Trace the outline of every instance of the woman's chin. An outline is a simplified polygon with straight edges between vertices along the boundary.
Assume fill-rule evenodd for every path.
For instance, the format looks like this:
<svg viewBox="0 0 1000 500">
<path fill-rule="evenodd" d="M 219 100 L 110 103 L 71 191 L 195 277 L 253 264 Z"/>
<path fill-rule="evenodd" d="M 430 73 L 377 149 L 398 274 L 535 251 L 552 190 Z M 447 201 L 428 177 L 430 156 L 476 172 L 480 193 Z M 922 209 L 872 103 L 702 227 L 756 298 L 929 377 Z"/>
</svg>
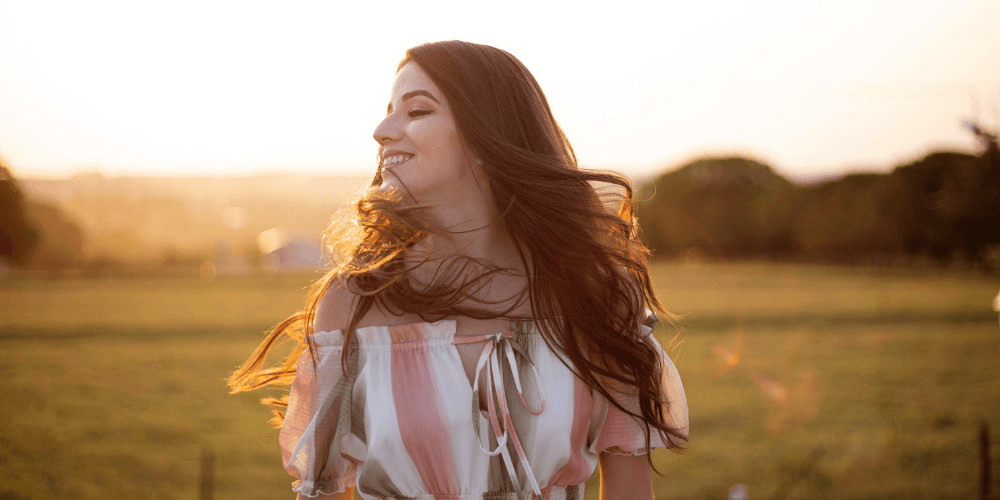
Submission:
<svg viewBox="0 0 1000 500">
<path fill-rule="evenodd" d="M 382 181 L 379 187 L 379 191 L 397 190 L 400 188 L 398 180 L 394 176 L 383 173 Z"/>
<path fill-rule="evenodd" d="M 399 180 L 394 177 L 383 177 L 382 183 L 379 185 L 378 190 L 382 194 L 391 198 L 401 197 L 405 197 L 406 190 L 403 187 Z"/>
</svg>

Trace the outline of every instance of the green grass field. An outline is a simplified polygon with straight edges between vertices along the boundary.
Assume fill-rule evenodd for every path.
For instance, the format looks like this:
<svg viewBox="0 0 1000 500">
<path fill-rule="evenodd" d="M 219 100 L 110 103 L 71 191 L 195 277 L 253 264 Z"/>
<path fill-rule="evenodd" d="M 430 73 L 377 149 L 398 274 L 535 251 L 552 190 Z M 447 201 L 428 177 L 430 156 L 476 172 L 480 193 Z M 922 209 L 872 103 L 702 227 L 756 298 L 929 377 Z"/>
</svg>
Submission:
<svg viewBox="0 0 1000 500">
<path fill-rule="evenodd" d="M 979 423 L 988 421 L 993 441 L 994 485 L 1000 463 L 1000 330 L 990 303 L 1000 284 L 996 279 L 931 270 L 894 270 L 749 263 L 688 265 L 669 263 L 654 266 L 654 280 L 665 306 L 684 317 L 680 328 L 661 326 L 657 335 L 676 346 L 671 352 L 684 380 L 690 407 L 692 440 L 686 455 L 657 450 L 653 457 L 665 477 L 653 476 L 658 498 L 725 498 L 732 484 L 746 484 L 751 498 L 977 498 Z M 193 279 L 0 280 L 0 418 L 0 499 L 99 498 L 197 498 L 201 450 L 215 452 L 215 499 L 293 499 L 276 447 L 277 430 L 265 424 L 270 414 L 257 400 L 270 393 L 228 395 L 223 379 L 250 353 L 268 327 L 301 306 L 311 275 L 219 279 L 209 282 Z M 598 496 L 594 481 L 589 498 Z"/>
</svg>

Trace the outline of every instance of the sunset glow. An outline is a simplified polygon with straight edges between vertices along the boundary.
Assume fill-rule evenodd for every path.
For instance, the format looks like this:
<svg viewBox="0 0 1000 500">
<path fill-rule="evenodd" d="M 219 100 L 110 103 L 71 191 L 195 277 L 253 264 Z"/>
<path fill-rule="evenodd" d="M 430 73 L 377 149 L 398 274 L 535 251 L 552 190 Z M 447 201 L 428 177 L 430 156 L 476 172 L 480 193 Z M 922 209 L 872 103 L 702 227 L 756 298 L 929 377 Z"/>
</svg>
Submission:
<svg viewBox="0 0 1000 500">
<path fill-rule="evenodd" d="M 0 1 L 0 156 L 21 176 L 65 176 L 81 170 L 144 175 L 238 175 L 258 172 L 353 173 L 373 168 L 375 150 L 371 132 L 384 110 L 395 67 L 407 47 L 426 41 L 456 38 L 498 46 L 518 56 L 535 74 L 584 165 L 648 174 L 700 154 L 733 152 L 760 158 L 789 176 L 808 177 L 859 169 L 883 170 L 939 147 L 975 151 L 976 143 L 959 122 L 970 117 L 996 128 L 1000 111 L 1000 65 L 989 63 L 1000 51 L 1000 3 L 985 1 L 945 2 L 780 2 L 618 3 L 612 12 L 536 3 L 396 3 L 299 2 L 284 4 L 249 2 L 22 2 Z"/>
</svg>

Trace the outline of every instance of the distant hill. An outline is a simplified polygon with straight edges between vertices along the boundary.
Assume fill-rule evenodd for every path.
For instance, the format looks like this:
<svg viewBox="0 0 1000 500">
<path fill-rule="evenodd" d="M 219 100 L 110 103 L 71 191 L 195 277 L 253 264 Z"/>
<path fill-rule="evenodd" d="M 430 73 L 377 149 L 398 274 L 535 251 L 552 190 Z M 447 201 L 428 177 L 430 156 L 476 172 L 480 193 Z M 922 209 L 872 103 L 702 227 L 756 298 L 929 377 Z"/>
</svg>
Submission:
<svg viewBox="0 0 1000 500">
<path fill-rule="evenodd" d="M 61 180 L 23 178 L 19 181 L 27 198 L 56 206 L 81 227 L 84 233 L 83 252 L 86 259 L 103 258 L 135 262 L 143 262 L 182 258 L 208 258 L 217 242 L 223 240 L 238 252 L 255 252 L 257 234 L 268 228 L 279 227 L 289 234 L 318 238 L 334 213 L 348 200 L 360 194 L 371 179 L 344 176 L 264 175 L 228 178 L 209 178 L 105 177 L 99 174 L 84 174 Z"/>
</svg>

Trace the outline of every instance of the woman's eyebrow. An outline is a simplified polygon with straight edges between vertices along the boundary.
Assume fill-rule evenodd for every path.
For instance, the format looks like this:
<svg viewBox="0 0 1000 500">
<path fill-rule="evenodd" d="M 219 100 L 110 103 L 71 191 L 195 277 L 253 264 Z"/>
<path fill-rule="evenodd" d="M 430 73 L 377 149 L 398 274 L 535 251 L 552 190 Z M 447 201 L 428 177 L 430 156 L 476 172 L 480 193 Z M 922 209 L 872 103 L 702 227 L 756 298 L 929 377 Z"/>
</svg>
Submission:
<svg viewBox="0 0 1000 500">
<path fill-rule="evenodd" d="M 425 90 L 414 90 L 403 95 L 400 101 L 404 101 L 413 97 L 420 96 L 424 96 L 430 99 L 436 103 L 440 104 L 440 102 L 429 92 Z M 391 113 L 393 108 L 391 102 L 387 107 L 387 114 Z"/>
<path fill-rule="evenodd" d="M 410 98 L 420 95 L 425 96 L 432 100 L 436 103 L 440 102 L 429 92 L 425 90 L 414 90 L 403 95 L 400 101 L 404 101 Z"/>
</svg>

